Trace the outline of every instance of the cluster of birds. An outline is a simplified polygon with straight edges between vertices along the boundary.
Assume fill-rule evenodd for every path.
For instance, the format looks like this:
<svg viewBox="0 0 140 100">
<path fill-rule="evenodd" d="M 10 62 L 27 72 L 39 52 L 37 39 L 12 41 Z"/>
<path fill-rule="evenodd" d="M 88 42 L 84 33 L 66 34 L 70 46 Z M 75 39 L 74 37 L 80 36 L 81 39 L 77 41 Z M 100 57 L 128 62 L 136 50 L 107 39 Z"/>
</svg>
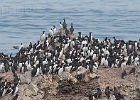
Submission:
<svg viewBox="0 0 140 100">
<path fill-rule="evenodd" d="M 18 88 L 20 81 L 20 79 L 16 73 L 13 74 L 14 76 L 13 82 L 9 81 L 9 83 L 6 78 L 3 82 L 1 77 L 0 88 L 0 97 L 2 97 L 6 95 L 11 95 L 9 94 L 14 95 L 15 95 L 13 98 L 13 100 L 16 100 L 17 96 L 18 96 L 17 91 L 18 93 Z"/>
<path fill-rule="evenodd" d="M 74 71 L 81 70 L 79 69 L 84 68 L 90 73 L 97 72 L 98 67 L 101 66 L 113 68 L 120 68 L 124 71 L 123 72 L 120 77 L 124 78 L 127 74 L 124 68 L 128 65 L 139 66 L 140 64 L 140 56 L 137 51 L 140 51 L 140 41 L 136 41 L 128 40 L 130 41 L 126 42 L 123 40 L 118 40 L 114 37 L 113 36 L 114 40 L 112 43 L 110 39 L 106 38 L 102 41 L 93 37 L 91 32 L 90 31 L 89 35 L 84 36 L 83 37 L 81 32 L 78 32 L 78 37 L 73 34 L 74 30 L 73 23 L 71 23 L 71 26 L 69 30 L 67 26 L 65 19 L 64 18 L 63 22 L 60 22 L 60 29 L 57 33 L 55 25 L 48 31 L 48 35 L 47 37 L 44 30 L 41 36 L 40 35 L 40 40 L 37 41 L 37 43 L 32 44 L 31 41 L 28 47 L 23 47 L 25 46 L 21 43 L 18 53 L 17 53 L 13 58 L 11 53 L 10 56 L 0 53 L 0 72 L 6 72 L 10 71 L 14 73 L 15 74 L 18 70 L 20 73 L 24 73 L 27 71 L 31 71 L 31 73 L 32 77 L 37 76 L 40 74 L 56 74 L 60 75 L 64 71 L 71 73 Z M 130 74 L 135 72 L 135 68 L 133 68 L 130 72 Z M 2 91 L 6 86 L 1 88 Z"/>
<path fill-rule="evenodd" d="M 109 99 L 110 99 L 112 93 L 112 97 L 116 99 L 114 100 L 124 100 L 124 96 L 120 93 L 116 87 L 115 87 L 112 89 L 111 90 L 109 86 L 107 86 L 104 91 L 104 95 Z M 89 96 L 89 100 L 93 100 L 101 98 L 103 95 L 102 90 L 99 88 L 97 88 L 97 92 L 96 93 L 92 95 L 91 93 Z"/>
</svg>

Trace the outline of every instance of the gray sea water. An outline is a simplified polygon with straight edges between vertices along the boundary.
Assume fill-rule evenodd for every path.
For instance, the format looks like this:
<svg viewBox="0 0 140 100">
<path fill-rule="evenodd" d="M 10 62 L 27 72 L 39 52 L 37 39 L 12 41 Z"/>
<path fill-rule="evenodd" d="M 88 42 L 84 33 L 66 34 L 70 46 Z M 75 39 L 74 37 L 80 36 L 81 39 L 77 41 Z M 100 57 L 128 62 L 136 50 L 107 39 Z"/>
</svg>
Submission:
<svg viewBox="0 0 140 100">
<path fill-rule="evenodd" d="M 15 45 L 20 45 L 22 42 L 24 46 L 28 46 L 29 42 L 33 42 L 33 43 L 37 42 L 44 29 L 48 35 L 48 30 L 54 25 L 56 25 L 57 30 L 59 30 L 59 22 L 63 20 L 65 18 L 69 29 L 71 23 L 75 24 L 74 25 L 76 35 L 80 30 L 84 36 L 89 34 L 89 32 L 93 32 L 93 36 L 102 40 L 106 37 L 112 38 L 114 36 L 118 39 L 124 39 L 125 41 L 132 40 L 137 40 L 137 42 L 140 38 L 140 0 L 60 0 L 25 0 L 1 0 L 0 7 L 0 52 L 4 52 L 6 54 L 14 53 L 13 54 L 19 52 L 12 47 Z"/>
</svg>

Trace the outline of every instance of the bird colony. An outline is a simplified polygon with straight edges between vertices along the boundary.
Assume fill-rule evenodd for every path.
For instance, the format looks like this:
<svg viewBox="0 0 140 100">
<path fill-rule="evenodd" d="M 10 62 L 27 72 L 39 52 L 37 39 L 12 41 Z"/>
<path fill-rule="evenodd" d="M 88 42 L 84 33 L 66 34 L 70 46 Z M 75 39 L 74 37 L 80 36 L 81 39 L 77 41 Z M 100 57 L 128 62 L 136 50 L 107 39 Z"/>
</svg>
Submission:
<svg viewBox="0 0 140 100">
<path fill-rule="evenodd" d="M 136 70 L 136 67 L 139 67 L 140 63 L 140 41 L 134 41 L 130 40 L 126 42 L 124 40 L 116 39 L 117 38 L 113 37 L 113 41 L 105 36 L 105 39 L 101 41 L 98 39 L 94 38 L 92 32 L 89 32 L 89 35 L 83 36 L 81 32 L 74 34 L 74 30 L 73 23 L 71 23 L 71 27 L 67 29 L 67 25 L 65 20 L 64 18 L 63 22 L 60 22 L 60 27 L 57 32 L 55 25 L 48 31 L 44 31 L 37 42 L 33 44 L 31 41 L 29 44 L 29 46 L 25 47 L 21 42 L 21 44 L 17 53 L 15 56 L 12 56 L 12 52 L 10 55 L 5 55 L 4 53 L 0 53 L 0 71 L 1 73 L 5 73 L 9 71 L 13 72 L 14 80 L 13 78 L 13 83 L 9 82 L 6 80 L 2 80 L 0 84 L 0 97 L 4 96 L 8 94 L 15 95 L 14 99 L 15 98 L 18 97 L 18 87 L 20 83 L 20 79 L 17 74 L 18 73 L 22 73 L 23 75 L 26 71 L 30 71 L 32 77 L 36 77 L 43 74 L 48 75 L 48 74 L 57 75 L 61 75 L 62 72 L 67 72 L 71 73 L 75 71 L 81 70 L 82 71 L 83 70 L 89 73 L 97 73 L 99 67 L 110 68 L 119 68 L 123 70 L 123 72 L 120 77 L 121 78 L 123 79 L 126 75 L 131 74 L 135 74 Z M 102 92 L 99 87 L 98 89 L 97 87 L 97 93 L 95 94 L 89 95 L 89 99 L 92 100 L 95 98 L 100 98 L 102 94 Z M 121 98 L 119 99 L 115 99 L 118 100 L 123 100 L 123 96 L 119 93 L 116 93 L 116 89 L 114 86 L 114 94 L 115 98 Z M 106 87 L 105 91 L 104 92 L 107 98 L 109 99 L 110 95 L 109 87 Z M 125 69 L 130 65 L 134 66 L 130 71 L 129 73 L 126 73 Z"/>
</svg>

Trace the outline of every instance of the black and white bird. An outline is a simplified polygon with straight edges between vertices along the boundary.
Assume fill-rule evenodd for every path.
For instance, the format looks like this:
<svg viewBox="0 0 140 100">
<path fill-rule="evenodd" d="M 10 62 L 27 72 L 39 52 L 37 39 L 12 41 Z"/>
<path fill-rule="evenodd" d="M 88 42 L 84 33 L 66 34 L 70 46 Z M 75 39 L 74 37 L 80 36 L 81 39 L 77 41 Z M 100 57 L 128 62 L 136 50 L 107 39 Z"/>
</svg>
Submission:
<svg viewBox="0 0 140 100">
<path fill-rule="evenodd" d="M 54 33 L 52 27 L 49 31 L 49 34 L 47 34 L 51 37 L 53 37 Z"/>
<path fill-rule="evenodd" d="M 67 29 L 67 25 L 65 19 L 63 19 L 63 29 Z"/>
<path fill-rule="evenodd" d="M 19 89 L 18 84 L 16 86 L 15 84 L 12 88 L 13 92 L 12 90 L 12 94 L 16 94 L 17 93 Z"/>
<path fill-rule="evenodd" d="M 89 100 L 94 100 L 95 99 L 93 95 L 91 94 L 89 94 Z"/>
<path fill-rule="evenodd" d="M 53 30 L 53 34 L 56 34 L 56 29 L 55 25 L 53 25 L 53 29 L 51 30 Z"/>
<path fill-rule="evenodd" d="M 63 25 L 60 21 L 60 30 L 64 29 L 63 28 Z"/>
<path fill-rule="evenodd" d="M 24 48 L 24 45 L 21 43 L 19 47 L 19 50 L 21 50 L 21 48 Z"/>
<path fill-rule="evenodd" d="M 124 79 L 124 78 L 127 74 L 128 73 L 124 70 L 121 75 L 121 78 Z"/>
<path fill-rule="evenodd" d="M 70 31 L 72 35 L 74 31 L 73 24 L 73 23 L 71 23 Z"/>
<path fill-rule="evenodd" d="M 9 86 L 6 92 L 6 94 L 11 94 L 13 90 L 11 86 Z"/>
<path fill-rule="evenodd" d="M 40 43 L 43 44 L 45 40 L 46 36 L 45 35 L 45 31 L 43 31 L 42 35 L 40 37 Z"/>
<path fill-rule="evenodd" d="M 32 77 L 40 75 L 39 74 L 40 70 L 40 66 L 38 65 L 34 68 L 33 69 L 31 72 L 31 75 Z"/>
<path fill-rule="evenodd" d="M 136 69 L 134 68 L 132 68 L 129 72 L 129 74 L 135 74 Z"/>
<path fill-rule="evenodd" d="M 104 91 L 106 97 L 109 99 L 110 97 L 110 90 L 108 85 L 105 89 L 105 93 Z"/>
<path fill-rule="evenodd" d="M 27 66 L 23 63 L 21 68 L 20 69 L 20 73 L 25 73 L 27 70 Z"/>
<path fill-rule="evenodd" d="M 101 98 L 102 94 L 102 92 L 100 88 L 97 88 L 97 92 L 93 95 L 96 99 L 99 98 Z"/>
<path fill-rule="evenodd" d="M 1 91 L 0 95 L 3 96 L 5 95 L 8 88 L 5 86 L 2 88 L 1 87 Z"/>
<path fill-rule="evenodd" d="M 14 73 L 14 86 L 17 86 L 20 82 L 20 77 L 16 74 L 18 73 Z"/>
<path fill-rule="evenodd" d="M 20 95 L 16 94 L 12 99 L 13 100 L 18 100 L 18 96 Z"/>
</svg>

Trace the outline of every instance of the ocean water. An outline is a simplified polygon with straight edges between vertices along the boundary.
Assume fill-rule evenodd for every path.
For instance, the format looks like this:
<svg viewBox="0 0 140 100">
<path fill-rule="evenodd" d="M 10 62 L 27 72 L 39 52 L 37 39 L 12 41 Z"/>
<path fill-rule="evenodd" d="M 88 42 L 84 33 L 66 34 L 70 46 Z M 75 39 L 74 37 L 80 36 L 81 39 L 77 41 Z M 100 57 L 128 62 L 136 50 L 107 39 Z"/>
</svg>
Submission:
<svg viewBox="0 0 140 100">
<path fill-rule="evenodd" d="M 98 38 L 102 40 L 106 37 L 109 37 L 111 40 L 114 36 L 118 39 L 124 39 L 125 41 L 132 40 L 137 40 L 137 42 L 140 38 L 140 0 L 78 0 L 60 0 L 62 1 L 54 0 L 49 0 L 51 1 L 45 0 L 17 0 L 19 1 L 11 0 L 3 0 L 0 4 L 0 52 L 5 52 L 3 53 L 8 54 L 12 53 L 14 54 L 18 52 L 18 50 L 14 49 L 13 46 L 19 46 L 22 42 L 25 47 L 29 45 L 29 41 L 30 42 L 34 43 L 38 41 L 41 34 L 44 29 L 46 31 L 46 35 L 48 34 L 48 30 L 54 25 L 56 26 L 57 30 L 59 30 L 59 22 L 64 20 L 63 19 L 65 18 L 69 28 L 71 23 L 73 23 L 75 29 L 74 33 L 77 34 L 77 32 L 81 31 L 83 35 L 88 35 L 90 31 L 91 32 L 92 32 L 93 37 Z"/>
</svg>

